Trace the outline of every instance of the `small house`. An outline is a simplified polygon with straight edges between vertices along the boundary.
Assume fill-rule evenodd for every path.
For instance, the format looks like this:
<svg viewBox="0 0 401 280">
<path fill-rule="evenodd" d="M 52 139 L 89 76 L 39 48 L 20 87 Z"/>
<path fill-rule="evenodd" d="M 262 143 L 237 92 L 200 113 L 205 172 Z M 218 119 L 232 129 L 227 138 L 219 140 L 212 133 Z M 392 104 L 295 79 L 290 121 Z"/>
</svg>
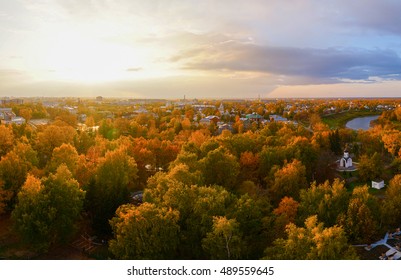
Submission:
<svg viewBox="0 0 401 280">
<path fill-rule="evenodd" d="M 382 180 L 380 181 L 372 181 L 372 188 L 379 189 L 380 189 L 384 188 L 385 184 L 384 186 L 384 181 Z"/>
</svg>

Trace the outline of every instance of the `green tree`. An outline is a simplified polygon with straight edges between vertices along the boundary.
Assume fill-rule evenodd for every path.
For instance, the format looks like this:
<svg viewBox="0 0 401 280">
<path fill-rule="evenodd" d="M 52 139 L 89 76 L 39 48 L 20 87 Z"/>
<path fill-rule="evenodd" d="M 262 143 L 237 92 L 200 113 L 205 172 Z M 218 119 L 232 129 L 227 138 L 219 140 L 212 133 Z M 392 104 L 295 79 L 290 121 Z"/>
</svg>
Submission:
<svg viewBox="0 0 401 280">
<path fill-rule="evenodd" d="M 24 240 L 30 244 L 38 251 L 45 251 L 53 244 L 66 241 L 74 231 L 74 224 L 80 214 L 82 209 L 85 192 L 80 189 L 78 182 L 73 179 L 71 173 L 65 165 L 61 165 L 55 174 L 51 174 L 46 178 L 41 181 L 29 174 L 18 196 L 18 202 L 12 214 L 16 230 L 20 233 Z"/>
<path fill-rule="evenodd" d="M 144 203 L 140 206 L 128 205 L 123 205 L 119 207 L 114 218 L 110 222 L 114 235 L 114 239 L 110 241 L 109 246 L 110 251 L 119 259 L 172 259 L 176 256 L 176 252 L 179 241 L 178 237 L 179 227 L 177 223 L 179 218 L 179 212 L 170 208 L 161 207 L 148 203 Z"/>
<path fill-rule="evenodd" d="M 213 226 L 211 232 L 207 233 L 206 237 L 202 241 L 202 247 L 212 259 L 239 259 L 241 255 L 241 236 L 239 230 L 239 225 L 235 219 L 228 219 L 225 217 L 213 217 Z"/>
<path fill-rule="evenodd" d="M 241 249 L 241 258 L 252 259 L 260 259 L 263 255 L 263 249 L 266 245 L 266 235 L 270 229 L 266 229 L 264 221 L 271 213 L 271 206 L 266 195 L 260 194 L 257 196 L 252 197 L 248 194 L 244 194 L 234 201 L 232 206 L 226 212 L 226 216 L 229 218 L 234 219 L 238 222 L 240 234 L 242 236 L 241 241 L 242 246 Z"/>
<path fill-rule="evenodd" d="M 347 212 L 339 217 L 339 222 L 344 228 L 350 241 L 359 244 L 371 243 L 378 230 L 378 223 L 380 216 L 377 198 L 369 194 L 367 185 L 355 188 L 349 201 Z"/>
<path fill-rule="evenodd" d="M 130 191 L 134 189 L 137 176 L 137 166 L 135 160 L 128 155 L 124 147 L 122 147 L 116 150 L 107 152 L 104 158 L 100 159 L 95 174 L 94 182 L 93 180 L 87 188 L 87 209 L 92 213 L 93 223 L 96 230 L 106 233 L 110 231 L 108 220 L 112 218 L 119 206 L 128 202 Z"/>
<path fill-rule="evenodd" d="M 149 179 L 147 187 L 144 193 L 144 201 L 155 204 L 159 207 L 166 207 L 178 210 L 180 214 L 179 223 L 181 229 L 180 234 L 180 245 L 179 249 L 181 258 L 205 258 L 201 242 L 212 229 L 213 221 L 213 216 L 225 216 L 235 201 L 234 197 L 226 190 L 220 186 L 199 187 L 195 185 L 189 186 L 182 183 L 164 173 L 159 172 L 154 176 Z"/>
<path fill-rule="evenodd" d="M 382 205 L 382 220 L 390 227 L 395 227 L 399 226 L 401 219 L 401 175 L 396 175 L 390 182 L 388 188 L 386 189 L 385 196 L 386 198 L 381 205 Z"/>
<path fill-rule="evenodd" d="M 1 215 L 6 212 L 7 206 L 12 197 L 13 193 L 11 191 L 7 190 L 4 189 L 4 185 L 3 181 L 0 180 L 0 215 Z"/>
<path fill-rule="evenodd" d="M 86 154 L 90 147 L 95 145 L 95 139 L 93 131 L 88 133 L 84 131 L 80 131 L 74 139 L 74 145 L 76 149 L 79 154 Z"/>
<path fill-rule="evenodd" d="M 218 148 L 209 152 L 205 158 L 200 161 L 202 167 L 201 168 L 205 183 L 208 185 L 214 185 L 212 184 L 220 185 L 228 189 L 233 189 L 235 186 L 237 181 L 237 177 L 239 173 L 240 166 L 235 156 L 231 155 L 222 148 Z"/>
<path fill-rule="evenodd" d="M 325 228 L 322 223 L 318 222 L 317 216 L 311 216 L 305 220 L 305 227 L 298 227 L 294 224 L 289 224 L 286 229 L 287 237 L 286 239 L 277 239 L 273 244 L 273 246 L 265 250 L 265 259 L 309 260 L 325 260 L 356 259 L 357 257 L 353 247 L 350 246 L 343 228 L 336 225 L 332 227 Z"/>
<path fill-rule="evenodd" d="M 330 148 L 333 153 L 337 155 L 340 155 L 341 153 L 341 141 L 338 128 L 334 132 L 330 132 L 329 136 Z"/>
<path fill-rule="evenodd" d="M 347 207 L 349 196 L 343 182 L 336 178 L 331 185 L 328 180 L 325 183 L 317 185 L 314 182 L 309 189 L 301 190 L 300 197 L 300 203 L 299 210 L 300 220 L 304 220 L 315 213 L 318 217 L 319 221 L 321 221 L 327 226 L 334 226 L 337 222 L 338 216 L 345 213 L 347 211 Z"/>
<path fill-rule="evenodd" d="M 198 170 L 194 172 L 190 172 L 189 168 L 187 165 L 183 164 L 179 164 L 170 169 L 168 176 L 169 176 L 182 183 L 189 186 L 194 185 L 203 185 L 202 178 L 200 171 Z"/>
<path fill-rule="evenodd" d="M 359 176 L 361 180 L 365 181 L 369 181 L 374 180 L 381 177 L 384 169 L 383 162 L 379 154 L 375 152 L 372 157 L 368 157 L 367 155 L 362 155 L 359 161 Z"/>
</svg>

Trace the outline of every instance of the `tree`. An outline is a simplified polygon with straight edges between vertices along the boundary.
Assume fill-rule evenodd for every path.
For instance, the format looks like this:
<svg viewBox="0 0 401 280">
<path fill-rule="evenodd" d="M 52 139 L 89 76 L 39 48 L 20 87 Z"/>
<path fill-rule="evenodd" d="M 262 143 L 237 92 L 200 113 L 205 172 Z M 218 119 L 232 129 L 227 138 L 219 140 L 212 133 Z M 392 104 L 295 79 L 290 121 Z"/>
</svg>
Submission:
<svg viewBox="0 0 401 280">
<path fill-rule="evenodd" d="M 165 207 L 174 209 L 179 211 L 180 215 L 179 219 L 180 231 L 180 245 L 179 249 L 181 258 L 200 258 L 205 257 L 201 242 L 212 229 L 213 221 L 213 216 L 226 216 L 227 210 L 231 207 L 234 200 L 233 196 L 221 186 L 200 187 L 195 185 L 189 186 L 178 181 L 165 173 L 160 172 L 149 179 L 147 187 L 144 193 L 144 201 L 157 205 L 159 207 Z"/>
<path fill-rule="evenodd" d="M 291 197 L 285 196 L 280 202 L 277 208 L 273 209 L 273 216 L 271 220 L 273 230 L 272 232 L 275 239 L 285 237 L 285 232 L 286 226 L 291 223 L 295 223 L 295 220 L 297 216 L 299 205 L 300 204 Z"/>
<path fill-rule="evenodd" d="M 29 243 L 38 251 L 45 251 L 53 244 L 60 242 L 64 242 L 70 237 L 73 232 L 75 222 L 81 213 L 85 192 L 79 188 L 78 182 L 73 179 L 71 174 L 65 165 L 61 165 L 55 174 L 50 174 L 49 177 L 40 180 L 31 175 L 28 176 L 21 190 L 18 195 L 18 202 L 12 213 L 12 218 L 14 221 L 16 230 L 20 233 L 24 240 Z"/>
<path fill-rule="evenodd" d="M 341 141 L 338 128 L 334 132 L 330 132 L 329 135 L 330 148 L 333 153 L 337 155 L 340 155 L 341 153 Z"/>
<path fill-rule="evenodd" d="M 225 149 L 220 147 L 220 148 L 210 151 L 205 158 L 200 161 L 202 167 L 201 168 L 205 183 L 208 185 L 212 185 L 214 184 L 222 186 L 228 189 L 233 189 L 237 181 L 237 177 L 239 173 L 239 164 L 235 156 L 232 155 L 225 151 Z"/>
<path fill-rule="evenodd" d="M 241 259 L 260 259 L 263 255 L 263 249 L 266 245 L 266 232 L 270 230 L 265 228 L 264 220 L 271 215 L 271 206 L 267 197 L 263 194 L 253 197 L 247 194 L 244 194 L 234 201 L 233 205 L 228 210 L 226 213 L 227 218 L 234 219 L 238 222 L 240 235 L 241 235 Z"/>
<path fill-rule="evenodd" d="M 94 182 L 93 180 L 87 188 L 87 208 L 92 214 L 94 228 L 101 232 L 106 233 L 110 231 L 108 220 L 112 218 L 116 210 L 119 206 L 128 202 L 130 190 L 134 189 L 135 183 L 137 176 L 137 168 L 135 160 L 132 157 L 128 156 L 126 150 L 122 147 L 116 150 L 107 152 L 104 158 L 100 159 L 95 174 Z"/>
<path fill-rule="evenodd" d="M 21 187 L 25 181 L 27 174 L 30 169 L 29 163 L 25 160 L 20 158 L 14 151 L 11 151 L 1 158 L 0 165 L 0 180 L 2 180 L 4 184 L 2 189 L 7 192 L 9 199 L 7 203 L 9 209 L 12 209 L 16 199 L 16 197 Z"/>
<path fill-rule="evenodd" d="M 326 226 L 334 226 L 337 222 L 338 216 L 345 213 L 347 210 L 347 205 L 349 200 L 349 196 L 343 182 L 336 178 L 331 185 L 327 180 L 325 183 L 317 185 L 314 182 L 309 189 L 301 190 L 300 195 L 300 203 L 299 210 L 300 220 L 304 220 L 311 215 L 316 214 L 319 220 L 323 222 Z"/>
<path fill-rule="evenodd" d="M 95 145 L 94 133 L 90 132 L 80 131 L 78 135 L 74 138 L 74 145 L 76 149 L 79 154 L 86 154 L 90 147 Z"/>
<path fill-rule="evenodd" d="M 359 161 L 359 176 L 361 180 L 365 181 L 369 181 L 374 180 L 381 177 L 384 169 L 382 160 L 379 154 L 375 152 L 372 157 L 368 157 L 367 155 L 362 155 Z"/>
<path fill-rule="evenodd" d="M 359 244 L 369 244 L 373 241 L 373 237 L 376 235 L 378 227 L 378 221 L 380 216 L 377 198 L 369 194 L 367 185 L 355 188 L 349 201 L 346 214 L 339 217 L 339 222 L 344 228 L 350 241 Z"/>
<path fill-rule="evenodd" d="M 286 148 L 287 155 L 287 159 L 291 158 L 292 159 L 298 159 L 302 164 L 305 168 L 305 175 L 308 180 L 311 180 L 313 176 L 313 172 L 315 169 L 318 158 L 318 151 L 316 147 L 312 145 L 306 137 L 297 136 L 292 138 Z"/>
<path fill-rule="evenodd" d="M 4 155 L 9 151 L 12 149 L 14 142 L 14 136 L 11 127 L 3 125 L 0 125 L 0 157 Z"/>
<path fill-rule="evenodd" d="M 0 182 L 0 215 L 1 215 L 6 212 L 8 202 L 11 200 L 13 194 L 11 191 L 7 190 L 4 189 L 4 184 L 1 180 Z"/>
<path fill-rule="evenodd" d="M 206 237 L 202 241 L 202 245 L 203 249 L 207 252 L 212 259 L 239 259 L 241 255 L 241 236 L 239 230 L 239 225 L 235 219 L 228 219 L 225 217 L 213 217 L 213 226 L 211 232 L 207 233 Z"/>
<path fill-rule="evenodd" d="M 399 226 L 401 219 L 401 175 L 396 175 L 390 182 L 388 187 L 386 190 L 385 195 L 386 199 L 383 201 L 382 208 L 382 220 L 390 227 L 395 227 Z"/>
<path fill-rule="evenodd" d="M 44 166 L 51 157 L 52 153 L 55 148 L 60 146 L 65 143 L 68 144 L 73 144 L 73 141 L 76 135 L 76 132 L 74 128 L 70 126 L 66 126 L 48 125 L 43 131 L 38 133 L 38 136 L 36 145 L 41 165 Z"/>
<path fill-rule="evenodd" d="M 187 165 L 183 164 L 177 164 L 169 171 L 168 176 L 169 176 L 182 183 L 185 185 L 189 186 L 194 185 L 203 185 L 202 178 L 200 171 L 198 170 L 194 172 L 190 172 L 189 168 Z"/>
<path fill-rule="evenodd" d="M 114 239 L 110 241 L 109 246 L 110 251 L 119 259 L 173 259 L 176 255 L 176 250 L 179 243 L 178 237 L 179 227 L 177 224 L 179 217 L 179 212 L 170 208 L 160 207 L 150 203 L 144 203 L 139 206 L 129 205 L 122 205 L 116 212 L 116 216 L 110 222 L 114 235 Z"/>
<path fill-rule="evenodd" d="M 401 145 L 401 135 L 400 131 L 394 130 L 390 131 L 386 131 L 382 136 L 382 139 L 384 146 L 387 150 L 392 156 L 397 156 L 399 153 Z"/>
<path fill-rule="evenodd" d="M 258 154 L 255 154 L 251 152 L 243 152 L 240 157 L 240 161 L 239 159 L 241 169 L 239 175 L 241 177 L 242 181 L 250 180 L 255 181 L 257 181 L 257 174 L 259 167 L 259 162 L 260 162 Z"/>
<path fill-rule="evenodd" d="M 317 216 L 311 216 L 305 220 L 305 227 L 298 227 L 294 224 L 289 224 L 286 229 L 287 237 L 286 239 L 279 238 L 273 243 L 273 247 L 267 248 L 265 252 L 267 259 L 305 260 L 336 260 L 343 259 L 348 260 L 357 258 L 355 251 L 349 244 L 343 228 L 336 225 L 332 227 L 325 228 L 322 223 L 318 223 Z"/>
<path fill-rule="evenodd" d="M 300 204 L 291 197 L 287 197 L 286 195 L 280 202 L 278 206 L 273 212 L 276 216 L 284 216 L 288 222 L 287 224 L 290 223 L 294 223 L 297 215 L 299 205 Z"/>
<path fill-rule="evenodd" d="M 77 169 L 78 159 L 79 157 L 75 147 L 70 144 L 63 144 L 59 147 L 56 147 L 53 151 L 51 159 L 48 163 L 48 164 L 47 168 L 49 172 L 55 172 L 57 169 L 61 164 L 65 164 L 70 171 L 75 175 L 76 169 Z"/>
<path fill-rule="evenodd" d="M 295 198 L 293 199 L 298 199 L 300 190 L 306 188 L 307 184 L 306 177 L 306 170 L 302 163 L 296 159 L 291 162 L 284 165 L 283 168 L 277 170 L 274 174 L 274 179 L 268 179 L 269 183 L 270 181 L 269 191 L 272 201 L 277 205 L 281 199 L 285 196 L 289 196 Z"/>
<path fill-rule="evenodd" d="M 28 122 L 29 122 L 32 117 L 32 110 L 29 108 L 23 108 L 19 111 L 19 115 L 25 119 L 27 123 Z"/>
</svg>

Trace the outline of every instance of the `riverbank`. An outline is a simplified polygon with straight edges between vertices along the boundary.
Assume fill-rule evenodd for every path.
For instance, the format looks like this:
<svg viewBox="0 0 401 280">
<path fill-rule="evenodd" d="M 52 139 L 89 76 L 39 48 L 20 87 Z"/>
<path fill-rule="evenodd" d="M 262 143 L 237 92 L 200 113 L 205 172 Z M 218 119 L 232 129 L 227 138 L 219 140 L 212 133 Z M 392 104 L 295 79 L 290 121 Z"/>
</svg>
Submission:
<svg viewBox="0 0 401 280">
<path fill-rule="evenodd" d="M 369 116 L 379 115 L 382 113 L 379 111 L 345 111 L 347 112 L 342 112 L 340 113 L 322 117 L 322 121 L 330 127 L 330 129 L 344 128 L 345 127 L 347 122 L 355 118 Z"/>
</svg>

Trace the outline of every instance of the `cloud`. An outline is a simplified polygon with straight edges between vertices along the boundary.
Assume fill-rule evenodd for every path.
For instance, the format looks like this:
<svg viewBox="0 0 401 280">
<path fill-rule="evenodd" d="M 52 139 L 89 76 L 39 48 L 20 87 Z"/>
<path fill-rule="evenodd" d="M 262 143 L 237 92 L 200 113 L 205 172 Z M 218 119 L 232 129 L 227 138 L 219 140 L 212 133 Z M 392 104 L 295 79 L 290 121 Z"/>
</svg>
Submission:
<svg viewBox="0 0 401 280">
<path fill-rule="evenodd" d="M 399 25 L 400 21 L 401 7 L 401 2 L 397 0 L 384 0 L 380 1 L 372 0 L 358 0 L 354 1 L 340 0 L 338 8 L 342 15 L 343 23 L 346 25 L 365 29 L 368 29 L 383 33 L 390 33 L 398 35 L 401 35 L 401 29 Z"/>
<path fill-rule="evenodd" d="M 143 70 L 141 67 L 137 67 L 135 68 L 129 68 L 125 70 L 128 72 L 137 72 Z"/>
<path fill-rule="evenodd" d="M 362 97 L 368 97 L 372 98 L 377 97 L 399 97 L 399 90 L 401 86 L 401 81 L 385 81 L 379 84 L 377 83 L 366 83 L 362 84 L 348 83 L 328 84 L 318 85 L 308 85 L 286 86 L 278 87 L 269 93 L 266 97 L 273 98 L 289 97 L 296 98 L 317 98 L 315 97 L 326 98 L 339 97 L 339 98 Z"/>
<path fill-rule="evenodd" d="M 170 58 L 171 62 L 180 63 L 182 68 L 191 70 L 216 71 L 237 71 L 260 72 L 278 75 L 304 77 L 331 83 L 346 79 L 353 80 L 367 80 L 371 77 L 379 77 L 385 79 L 401 79 L 401 59 L 395 51 L 387 49 L 383 50 L 377 49 L 369 50 L 357 48 L 328 48 L 324 49 L 263 46 L 231 40 L 217 44 L 203 46 L 182 51 Z"/>
</svg>

